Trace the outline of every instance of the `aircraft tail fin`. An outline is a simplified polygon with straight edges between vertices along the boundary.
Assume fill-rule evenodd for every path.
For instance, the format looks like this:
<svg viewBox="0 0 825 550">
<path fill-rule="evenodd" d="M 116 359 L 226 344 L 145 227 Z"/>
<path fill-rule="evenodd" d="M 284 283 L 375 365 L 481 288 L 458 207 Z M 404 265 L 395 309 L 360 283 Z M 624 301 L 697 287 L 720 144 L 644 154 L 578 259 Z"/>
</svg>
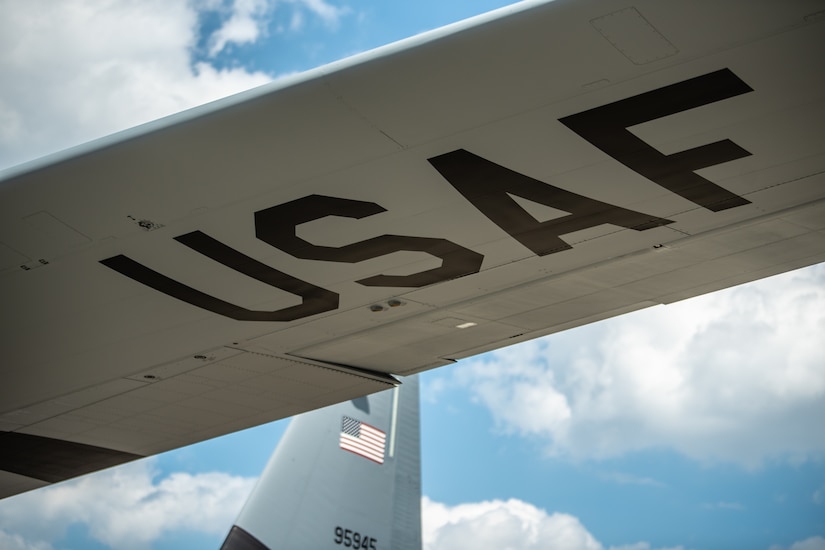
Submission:
<svg viewBox="0 0 825 550">
<path fill-rule="evenodd" d="M 402 385 L 390 390 L 300 415 L 292 421 L 223 545 L 221 550 L 253 550 L 341 548 L 376 550 L 390 549 L 421 550 L 421 526 L 420 507 L 421 493 L 418 377 L 404 378 Z"/>
</svg>

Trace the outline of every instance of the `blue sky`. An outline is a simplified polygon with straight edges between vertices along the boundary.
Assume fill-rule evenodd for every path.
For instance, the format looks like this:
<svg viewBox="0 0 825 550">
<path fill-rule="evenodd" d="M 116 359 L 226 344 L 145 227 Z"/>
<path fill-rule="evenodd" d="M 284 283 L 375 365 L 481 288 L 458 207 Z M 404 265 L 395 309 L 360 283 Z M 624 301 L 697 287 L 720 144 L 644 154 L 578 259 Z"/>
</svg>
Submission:
<svg viewBox="0 0 825 550">
<path fill-rule="evenodd" d="M 666 307 L 657 307 L 474 358 L 422 375 L 422 436 L 425 537 L 429 550 L 452 548 L 439 531 L 447 522 L 461 533 L 466 547 L 489 548 L 474 538 L 480 524 L 497 521 L 513 548 L 544 548 L 552 536 L 557 548 L 630 550 L 752 548 L 768 550 L 825 550 L 825 353 L 825 264 Z M 506 0 L 394 3 L 371 0 L 103 1 L 0 1 L 0 169 L 15 164 L 507 4 Z M 92 548 L 158 549 L 218 547 L 286 425 L 283 420 L 62 485 L 0 502 L 0 548 L 32 550 Z M 530 539 L 530 530 L 547 535 L 537 542 Z"/>
</svg>

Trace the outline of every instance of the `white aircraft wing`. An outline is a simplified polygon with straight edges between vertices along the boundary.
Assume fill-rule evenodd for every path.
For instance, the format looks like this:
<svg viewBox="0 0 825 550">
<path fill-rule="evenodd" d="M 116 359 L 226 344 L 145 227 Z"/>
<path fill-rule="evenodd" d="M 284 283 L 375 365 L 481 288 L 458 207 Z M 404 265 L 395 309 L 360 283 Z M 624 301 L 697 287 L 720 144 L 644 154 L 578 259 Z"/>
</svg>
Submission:
<svg viewBox="0 0 825 550">
<path fill-rule="evenodd" d="M 0 373 L 0 494 L 7 495 L 390 387 L 396 379 L 475 354 L 650 306 L 679 300 L 825 260 L 825 13 L 820 0 L 695 2 L 560 1 L 523 3 L 130 131 L 6 173 L 0 185 Z"/>
</svg>

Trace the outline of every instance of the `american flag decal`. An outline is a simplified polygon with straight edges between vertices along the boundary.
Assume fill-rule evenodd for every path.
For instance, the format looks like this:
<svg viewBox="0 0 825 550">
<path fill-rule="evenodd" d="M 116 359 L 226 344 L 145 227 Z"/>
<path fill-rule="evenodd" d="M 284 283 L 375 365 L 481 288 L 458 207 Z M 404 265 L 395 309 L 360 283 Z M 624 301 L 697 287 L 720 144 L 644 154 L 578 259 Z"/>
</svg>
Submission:
<svg viewBox="0 0 825 550">
<path fill-rule="evenodd" d="M 341 448 L 383 465 L 386 439 L 386 434 L 382 431 L 369 425 L 349 417 L 345 416 L 342 419 L 342 425 L 339 443 Z"/>
</svg>

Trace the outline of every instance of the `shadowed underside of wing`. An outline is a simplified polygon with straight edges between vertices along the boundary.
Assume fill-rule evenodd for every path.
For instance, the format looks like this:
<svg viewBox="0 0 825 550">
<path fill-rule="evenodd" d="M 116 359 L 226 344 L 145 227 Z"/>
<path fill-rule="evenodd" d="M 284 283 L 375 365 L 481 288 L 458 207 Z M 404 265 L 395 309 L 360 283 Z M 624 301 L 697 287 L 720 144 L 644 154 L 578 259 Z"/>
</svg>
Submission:
<svg viewBox="0 0 825 550">
<path fill-rule="evenodd" d="M 8 173 L 0 186 L 0 275 L 3 306 L 0 405 L 0 495 L 6 495 L 390 387 L 394 378 L 451 363 L 457 359 L 649 306 L 679 300 L 825 260 L 825 78 L 819 66 L 825 33 L 817 2 L 671 3 L 561 0 L 545 4 L 528 3 L 322 68 L 286 84 L 274 84 Z"/>
</svg>

